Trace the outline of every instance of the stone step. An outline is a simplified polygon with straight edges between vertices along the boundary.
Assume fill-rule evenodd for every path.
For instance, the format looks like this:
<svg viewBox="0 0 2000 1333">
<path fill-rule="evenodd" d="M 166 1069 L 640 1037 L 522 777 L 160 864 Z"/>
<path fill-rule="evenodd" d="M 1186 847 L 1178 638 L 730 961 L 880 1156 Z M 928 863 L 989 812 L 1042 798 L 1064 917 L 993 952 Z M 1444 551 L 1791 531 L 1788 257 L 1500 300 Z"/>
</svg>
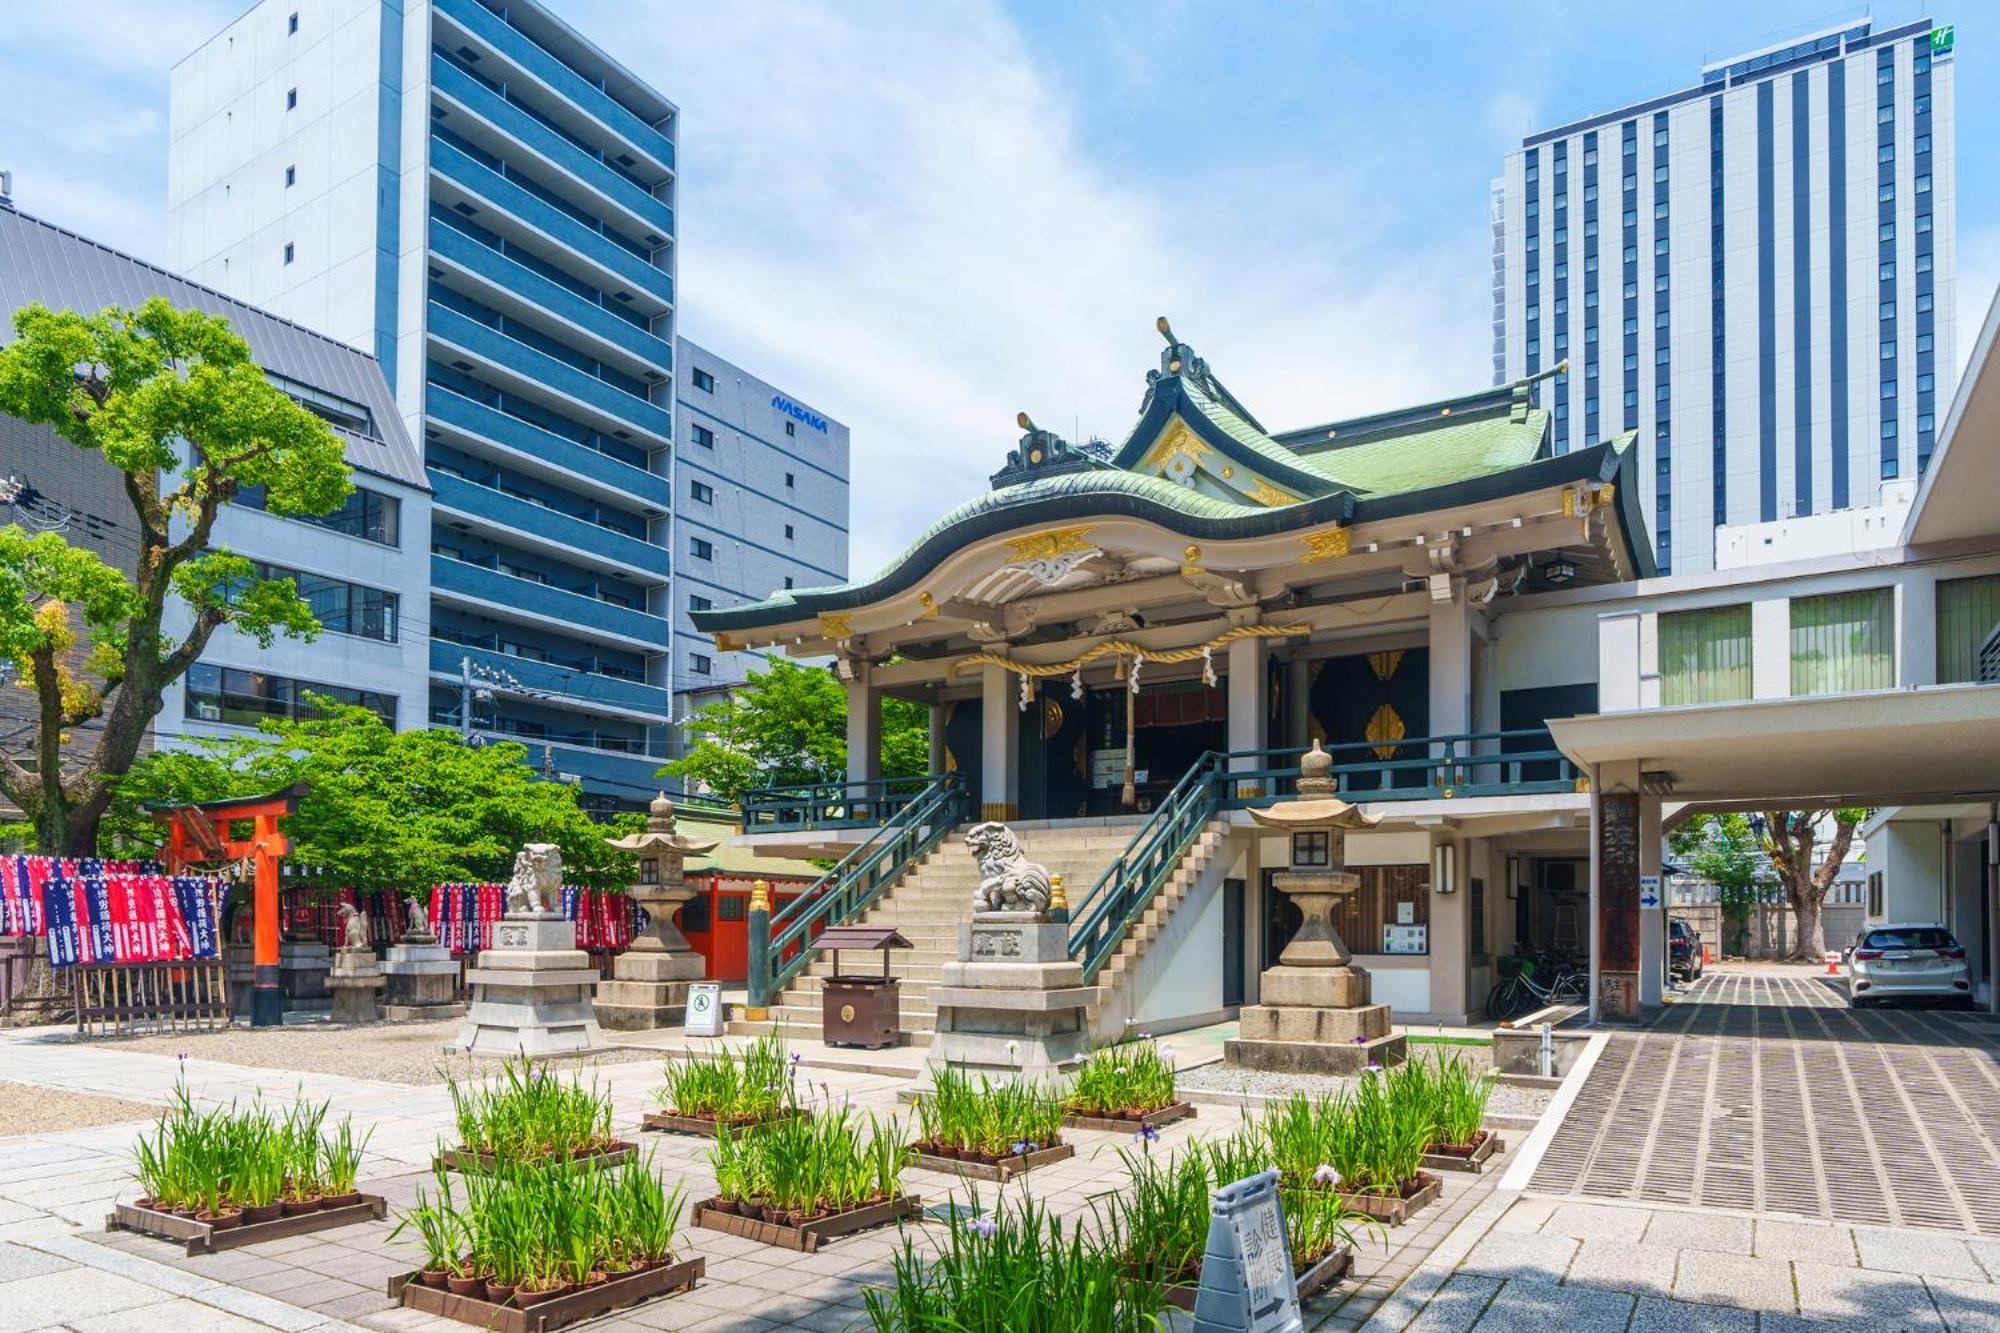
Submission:
<svg viewBox="0 0 2000 1333">
<path fill-rule="evenodd" d="M 725 1030 L 728 1035 L 757 1036 L 778 1031 L 778 1025 L 772 1022 L 729 1019 Z M 816 1015 L 809 1025 L 798 1022 L 786 1023 L 783 1034 L 792 1039 L 819 1041 L 823 1032 Z M 928 1029 L 918 1030 L 906 1025 L 904 1029 L 904 1045 L 913 1048 L 927 1048 L 932 1042 L 933 1032 Z M 857 1055 L 865 1056 L 867 1051 L 856 1051 Z"/>
<path fill-rule="evenodd" d="M 770 1021 L 775 1025 L 782 1025 L 787 1032 L 796 1033 L 810 1032 L 817 1034 L 821 1029 L 822 1011 L 818 1003 L 807 1005 L 780 1004 L 770 1007 Z M 934 1012 L 928 1009 L 913 1010 L 906 1004 L 902 1010 L 901 1025 L 904 1031 L 930 1033 L 935 1030 Z"/>
</svg>

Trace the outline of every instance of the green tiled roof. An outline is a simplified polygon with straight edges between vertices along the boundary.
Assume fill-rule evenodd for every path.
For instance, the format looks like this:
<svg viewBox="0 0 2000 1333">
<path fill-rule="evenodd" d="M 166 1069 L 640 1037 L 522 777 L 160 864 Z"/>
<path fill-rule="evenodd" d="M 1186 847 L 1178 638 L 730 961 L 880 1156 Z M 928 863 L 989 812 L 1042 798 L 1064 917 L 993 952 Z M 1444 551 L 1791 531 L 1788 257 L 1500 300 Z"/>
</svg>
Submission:
<svg viewBox="0 0 2000 1333">
<path fill-rule="evenodd" d="M 1348 446 L 1334 446 L 1290 455 L 1296 463 L 1348 487 L 1363 497 L 1397 494 L 1492 475 L 1535 460 L 1540 451 L 1550 413 L 1543 409 L 1534 409 L 1523 422 L 1497 415 L 1373 439 Z"/>
<path fill-rule="evenodd" d="M 817 879 L 824 872 L 808 860 L 760 855 L 750 847 L 730 845 L 729 838 L 741 832 L 740 824 L 734 816 L 680 805 L 676 810 L 676 823 L 679 832 L 687 837 L 714 841 L 718 844 L 710 853 L 686 858 L 684 869 L 689 875 L 716 873 L 732 876 L 758 878 L 798 878 Z"/>
</svg>

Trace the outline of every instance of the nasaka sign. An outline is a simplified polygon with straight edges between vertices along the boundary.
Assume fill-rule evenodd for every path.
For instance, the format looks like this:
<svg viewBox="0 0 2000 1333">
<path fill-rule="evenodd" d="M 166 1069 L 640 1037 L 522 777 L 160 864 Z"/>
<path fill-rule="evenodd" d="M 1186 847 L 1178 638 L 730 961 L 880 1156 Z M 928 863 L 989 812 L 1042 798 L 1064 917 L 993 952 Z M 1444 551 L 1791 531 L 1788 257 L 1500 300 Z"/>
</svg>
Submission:
<svg viewBox="0 0 2000 1333">
<path fill-rule="evenodd" d="M 823 417 L 796 403 L 783 395 L 774 395 L 770 402 L 773 408 L 822 433 L 828 432 L 828 424 Z"/>
</svg>

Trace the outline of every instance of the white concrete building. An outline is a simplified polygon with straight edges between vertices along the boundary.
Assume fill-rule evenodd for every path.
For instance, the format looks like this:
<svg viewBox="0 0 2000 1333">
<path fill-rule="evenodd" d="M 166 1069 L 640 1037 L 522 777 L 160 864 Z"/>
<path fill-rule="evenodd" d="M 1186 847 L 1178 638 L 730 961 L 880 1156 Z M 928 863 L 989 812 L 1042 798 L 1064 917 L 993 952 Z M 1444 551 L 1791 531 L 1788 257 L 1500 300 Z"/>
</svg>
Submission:
<svg viewBox="0 0 2000 1333">
<path fill-rule="evenodd" d="M 231 734 L 271 716 L 301 716 L 307 689 L 373 708 L 402 729 L 426 726 L 429 666 L 425 613 L 428 599 L 431 500 L 421 460 L 373 359 L 364 352 L 23 213 L 0 207 L 0 310 L 30 303 L 93 312 L 112 304 L 134 309 L 153 296 L 224 317 L 243 338 L 273 383 L 330 423 L 344 443 L 356 491 L 336 513 L 310 520 L 265 513 L 251 493 L 225 508 L 214 529 L 214 543 L 292 577 L 324 629 L 311 643 L 280 638 L 267 650 L 229 628 L 219 631 L 187 675 L 167 689 L 154 734 L 162 744 L 181 736 Z M 89 473 L 113 474 L 105 463 L 64 444 L 8 437 L 0 474 L 14 472 L 72 516 L 75 537 L 129 568 L 137 549 L 128 514 Z M 170 601 L 166 629 L 178 635 L 189 627 L 184 606 Z M 0 330 L 0 341 L 13 337 L 10 323 Z"/>
<path fill-rule="evenodd" d="M 1878 503 L 1884 484 L 1920 477 L 1932 453 L 1959 362 L 1954 343 L 1955 208 L 1954 29 L 1926 20 L 1881 29 L 1863 18 L 1704 66 L 1699 85 L 1536 133 L 1506 157 L 1495 218 L 1496 381 L 1561 368 L 1538 400 L 1554 412 L 1553 445 L 1560 452 L 1636 431 L 1646 511 L 1660 568 L 1681 574 L 1714 567 L 1716 528 L 1782 521 Z"/>
</svg>

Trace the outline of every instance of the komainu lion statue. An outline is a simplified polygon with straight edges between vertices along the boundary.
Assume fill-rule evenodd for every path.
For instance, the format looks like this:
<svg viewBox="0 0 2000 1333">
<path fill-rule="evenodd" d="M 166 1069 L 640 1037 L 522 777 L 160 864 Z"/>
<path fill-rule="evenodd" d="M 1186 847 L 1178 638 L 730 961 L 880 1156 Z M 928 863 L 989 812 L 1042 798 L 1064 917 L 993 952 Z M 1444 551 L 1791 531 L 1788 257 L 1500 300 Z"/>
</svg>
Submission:
<svg viewBox="0 0 2000 1333">
<path fill-rule="evenodd" d="M 562 861 L 559 847 L 553 844 L 526 844 L 516 857 L 507 890 L 507 915 L 540 914 L 549 912 L 551 898 L 559 894 L 562 880 Z"/>
<path fill-rule="evenodd" d="M 982 879 L 973 896 L 974 913 L 997 911 L 1047 911 L 1051 898 L 1051 878 L 1045 866 L 1026 860 L 1015 832 L 1001 822 L 986 822 L 973 827 L 964 838 L 978 863 Z"/>
</svg>

